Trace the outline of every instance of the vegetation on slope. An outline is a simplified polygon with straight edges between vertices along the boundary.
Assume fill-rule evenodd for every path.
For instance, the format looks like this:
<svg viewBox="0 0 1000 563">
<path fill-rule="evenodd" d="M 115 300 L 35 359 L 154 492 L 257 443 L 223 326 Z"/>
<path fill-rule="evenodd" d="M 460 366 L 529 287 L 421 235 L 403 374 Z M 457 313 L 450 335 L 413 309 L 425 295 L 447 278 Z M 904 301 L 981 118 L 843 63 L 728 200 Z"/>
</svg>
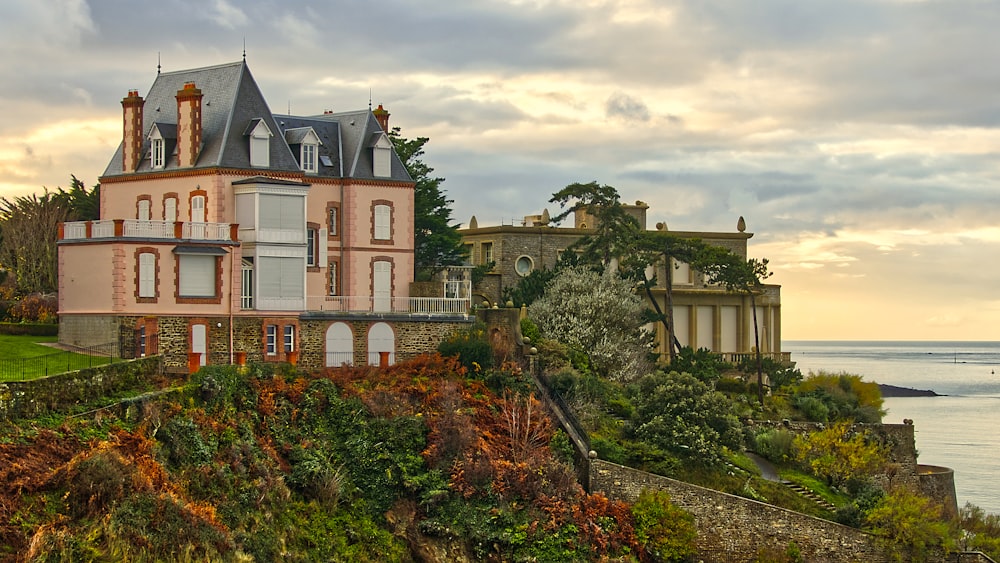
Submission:
<svg viewBox="0 0 1000 563">
<path fill-rule="evenodd" d="M 693 523 L 660 497 L 632 506 L 582 492 L 564 458 L 567 443 L 529 393 L 527 381 L 512 368 L 471 377 L 457 361 L 430 356 L 382 370 L 348 369 L 311 374 L 256 364 L 243 373 L 231 367 L 206 367 L 193 377 L 182 395 L 145 403 L 141 420 L 134 423 L 112 417 L 65 419 L 56 429 L 41 429 L 26 422 L 9 430 L 0 444 L 0 478 L 0 559 L 52 560 L 399 561 L 429 554 L 448 559 L 576 561 L 609 557 L 630 560 L 676 560 L 692 552 Z"/>
</svg>

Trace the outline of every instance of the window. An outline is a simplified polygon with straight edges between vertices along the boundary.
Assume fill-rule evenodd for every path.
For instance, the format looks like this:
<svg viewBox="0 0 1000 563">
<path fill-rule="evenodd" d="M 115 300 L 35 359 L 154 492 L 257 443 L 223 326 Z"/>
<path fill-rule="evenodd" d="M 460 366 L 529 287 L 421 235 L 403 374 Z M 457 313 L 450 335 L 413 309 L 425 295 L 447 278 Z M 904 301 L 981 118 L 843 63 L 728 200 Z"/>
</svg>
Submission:
<svg viewBox="0 0 1000 563">
<path fill-rule="evenodd" d="M 177 219 L 177 197 L 166 197 L 163 204 L 164 206 L 164 220 L 170 222 L 175 222 Z"/>
<path fill-rule="evenodd" d="M 253 309 L 253 266 L 251 262 L 243 259 L 241 266 L 241 309 Z"/>
<path fill-rule="evenodd" d="M 268 167 L 270 162 L 269 155 L 270 150 L 269 141 L 272 133 L 268 127 L 262 119 L 256 118 L 251 121 L 245 134 L 249 135 L 250 163 L 251 167 Z"/>
<path fill-rule="evenodd" d="M 338 295 L 338 263 L 332 260 L 329 264 L 329 280 L 328 287 L 329 285 L 328 293 L 330 296 L 334 296 Z"/>
<path fill-rule="evenodd" d="M 139 256 L 139 282 L 138 297 L 143 298 L 156 298 L 155 275 L 156 256 L 151 253 L 141 253 Z"/>
<path fill-rule="evenodd" d="M 529 256 L 523 255 L 516 260 L 515 269 L 518 275 L 522 276 L 526 276 L 532 272 L 533 268 L 533 260 Z"/>
<path fill-rule="evenodd" d="M 333 237 L 339 236 L 338 225 L 338 219 L 339 207 L 328 207 L 328 236 Z"/>
<path fill-rule="evenodd" d="M 391 149 L 392 145 L 387 136 L 383 134 L 378 138 L 373 147 L 373 175 L 376 177 L 391 177 Z"/>
<path fill-rule="evenodd" d="M 151 201 L 148 199 L 140 199 L 137 203 L 137 219 L 141 221 L 147 221 L 151 220 Z"/>
<path fill-rule="evenodd" d="M 260 194 L 259 199 L 259 228 L 278 231 L 295 231 L 297 240 L 293 241 L 283 240 L 283 242 L 302 242 L 302 230 L 306 226 L 305 218 L 304 197 L 298 196 L 289 196 L 266 194 Z"/>
<path fill-rule="evenodd" d="M 304 298 L 305 270 L 302 257 L 281 257 L 263 256 L 258 258 L 258 301 L 274 300 L 276 307 L 289 300 L 300 300 Z M 291 302 L 286 305 L 292 306 Z"/>
<path fill-rule="evenodd" d="M 146 350 L 147 342 L 146 329 L 145 325 L 139 327 L 138 333 L 137 352 L 137 357 L 146 357 Z"/>
<path fill-rule="evenodd" d="M 317 144 L 303 143 L 301 147 L 300 161 L 302 170 L 308 173 L 317 173 L 317 162 L 316 158 L 317 152 Z"/>
<path fill-rule="evenodd" d="M 481 245 L 481 264 L 488 264 L 494 261 L 493 244 L 492 242 L 482 242 Z"/>
<path fill-rule="evenodd" d="M 192 197 L 191 198 L 191 222 L 205 222 L 205 196 L 201 195 L 197 195 Z"/>
<path fill-rule="evenodd" d="M 266 355 L 273 356 L 277 354 L 277 325 L 266 325 Z"/>
<path fill-rule="evenodd" d="M 387 205 L 380 204 L 374 206 L 374 239 L 379 240 L 391 240 L 391 231 L 390 227 L 391 219 L 391 208 Z"/>
<path fill-rule="evenodd" d="M 294 351 L 294 343 L 295 329 L 294 325 L 285 325 L 283 328 L 283 349 L 285 353 L 288 353 Z"/>
<path fill-rule="evenodd" d="M 313 228 L 308 228 L 306 232 L 307 236 L 307 254 L 306 263 L 307 267 L 313 267 L 317 266 L 318 245 L 317 236 L 317 229 Z"/>
<path fill-rule="evenodd" d="M 163 138 L 152 138 L 151 155 L 151 167 L 154 169 L 161 169 L 164 167 L 165 155 L 165 143 Z"/>
<path fill-rule="evenodd" d="M 178 297 L 216 297 L 216 281 L 217 277 L 216 268 L 217 258 L 213 255 L 191 254 L 177 254 L 179 271 L 178 292 Z"/>
</svg>

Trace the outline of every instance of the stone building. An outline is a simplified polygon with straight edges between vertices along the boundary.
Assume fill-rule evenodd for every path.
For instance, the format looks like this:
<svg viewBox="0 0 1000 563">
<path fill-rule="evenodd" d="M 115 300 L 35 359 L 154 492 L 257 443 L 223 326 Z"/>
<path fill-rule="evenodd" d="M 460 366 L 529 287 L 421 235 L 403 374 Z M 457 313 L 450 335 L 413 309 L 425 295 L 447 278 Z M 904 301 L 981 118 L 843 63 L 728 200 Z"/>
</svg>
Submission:
<svg viewBox="0 0 1000 563">
<path fill-rule="evenodd" d="M 468 228 L 459 230 L 473 266 L 493 263 L 494 267 L 473 289 L 473 299 L 477 304 L 490 306 L 501 302 L 504 288 L 515 287 L 520 279 L 535 270 L 553 268 L 564 251 L 583 236 L 593 232 L 594 218 L 581 211 L 575 214 L 572 227 L 552 226 L 547 210 L 540 214 L 526 216 L 519 225 L 480 226 L 476 218 L 472 218 Z M 703 275 L 681 261 L 673 265 L 673 311 L 676 336 L 681 345 L 708 349 L 724 355 L 729 360 L 740 361 L 754 349 L 753 317 L 749 298 L 706 283 Z M 784 362 L 790 362 L 789 354 L 781 351 L 780 285 L 765 285 L 763 293 L 756 296 L 758 325 L 760 330 L 761 351 L 768 357 Z M 724 247 L 742 258 L 747 259 L 747 242 L 754 234 L 746 232 L 742 217 L 735 232 L 670 231 L 675 236 L 700 239 L 707 243 Z M 657 264 L 656 278 L 658 286 L 653 293 L 662 310 L 666 310 L 665 264 Z M 648 204 L 637 202 L 624 208 L 645 230 Z M 661 324 L 656 324 L 656 347 L 661 354 L 667 351 L 668 335 Z M 663 231 L 667 227 L 661 223 L 654 228 Z"/>
<path fill-rule="evenodd" d="M 299 362 L 314 367 L 394 362 L 398 357 L 435 349 L 442 336 L 468 321 L 469 298 L 412 298 L 414 246 L 414 185 L 387 134 L 389 113 L 382 108 L 304 116 L 273 114 L 244 61 L 157 75 L 145 98 L 133 89 L 123 98 L 123 138 L 100 180 L 100 220 L 62 224 L 58 243 L 60 342 L 82 346 L 112 342 L 134 349 L 137 356 L 161 352 L 169 369 L 194 369 L 199 365 L 250 360 Z"/>
</svg>

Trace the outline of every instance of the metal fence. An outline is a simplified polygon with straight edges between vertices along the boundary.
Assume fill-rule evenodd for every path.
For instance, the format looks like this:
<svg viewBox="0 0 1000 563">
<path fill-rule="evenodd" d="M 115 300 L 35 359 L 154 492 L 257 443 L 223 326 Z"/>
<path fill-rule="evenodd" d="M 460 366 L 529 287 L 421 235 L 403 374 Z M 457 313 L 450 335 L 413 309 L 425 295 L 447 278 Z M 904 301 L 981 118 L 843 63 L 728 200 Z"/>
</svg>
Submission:
<svg viewBox="0 0 1000 563">
<path fill-rule="evenodd" d="M 158 354 L 158 342 L 157 335 L 145 335 L 143 331 L 128 329 L 120 332 L 119 341 L 84 347 L 76 347 L 71 350 L 64 350 L 29 358 L 7 359 L 0 359 L 0 381 L 22 381 L 82 369 Z"/>
</svg>

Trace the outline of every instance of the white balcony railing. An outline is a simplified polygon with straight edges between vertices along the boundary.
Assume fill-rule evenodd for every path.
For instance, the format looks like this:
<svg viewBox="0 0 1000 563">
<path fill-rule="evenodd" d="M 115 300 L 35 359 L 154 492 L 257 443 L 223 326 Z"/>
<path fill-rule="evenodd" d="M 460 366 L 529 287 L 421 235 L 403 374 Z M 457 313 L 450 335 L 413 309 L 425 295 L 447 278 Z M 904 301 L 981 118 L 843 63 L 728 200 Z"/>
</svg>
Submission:
<svg viewBox="0 0 1000 563">
<path fill-rule="evenodd" d="M 224 223 L 185 222 L 127 220 L 99 220 L 97 221 L 88 221 L 66 222 L 62 224 L 62 240 L 78 240 L 121 237 L 155 239 L 231 240 L 231 225 Z M 180 224 L 180 231 L 176 228 Z"/>
<path fill-rule="evenodd" d="M 428 298 L 422 297 L 374 298 L 370 296 L 327 296 L 322 299 L 319 311 L 353 313 L 390 313 L 435 315 L 436 314 L 459 315 L 467 314 L 471 307 L 471 298 Z M 251 299 L 242 299 L 243 310 L 252 309 L 255 305 L 257 310 L 302 310 L 301 300 L 275 300 L 258 297 Z M 314 298 L 308 300 L 315 302 Z"/>
</svg>

